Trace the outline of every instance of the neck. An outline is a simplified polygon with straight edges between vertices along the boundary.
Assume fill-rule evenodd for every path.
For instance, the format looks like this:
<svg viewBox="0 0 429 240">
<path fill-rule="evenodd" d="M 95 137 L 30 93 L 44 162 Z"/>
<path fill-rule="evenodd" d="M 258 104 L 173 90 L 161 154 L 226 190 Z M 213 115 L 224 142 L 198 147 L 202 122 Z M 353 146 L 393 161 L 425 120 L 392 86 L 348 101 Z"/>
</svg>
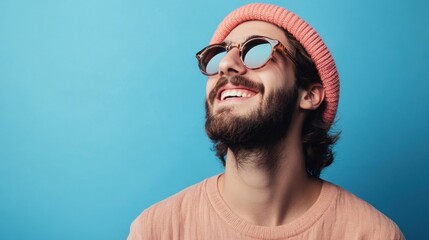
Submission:
<svg viewBox="0 0 429 240">
<path fill-rule="evenodd" d="M 291 132 L 288 137 L 281 140 L 276 144 L 269 147 L 261 147 L 249 149 L 228 149 L 225 169 L 225 173 L 219 179 L 218 185 L 220 193 L 226 202 L 233 211 L 242 218 L 257 225 L 268 226 L 276 226 L 285 224 L 292 221 L 300 216 L 314 204 L 320 192 L 321 186 L 321 181 L 308 176 L 306 172 L 303 153 L 299 133 L 295 133 L 296 137 L 291 137 L 294 133 Z"/>
</svg>

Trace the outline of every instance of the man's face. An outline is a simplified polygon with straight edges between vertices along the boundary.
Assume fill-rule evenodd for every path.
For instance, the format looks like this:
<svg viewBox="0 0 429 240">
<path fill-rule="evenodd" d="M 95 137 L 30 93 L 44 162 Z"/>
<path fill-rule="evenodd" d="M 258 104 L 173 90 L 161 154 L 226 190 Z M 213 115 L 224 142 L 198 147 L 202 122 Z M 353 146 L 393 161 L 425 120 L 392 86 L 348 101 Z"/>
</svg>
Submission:
<svg viewBox="0 0 429 240">
<path fill-rule="evenodd" d="M 243 116 L 254 110 L 263 103 L 267 96 L 276 90 L 291 88 L 294 84 L 294 75 L 293 64 L 289 61 L 286 65 L 287 57 L 280 51 L 276 51 L 273 56 L 273 60 L 270 60 L 264 67 L 254 70 L 247 69 L 240 60 L 238 48 L 232 48 L 228 53 L 221 61 L 219 65 L 219 74 L 209 77 L 206 86 L 206 98 L 209 99 L 209 95 L 215 87 L 221 77 L 230 78 L 237 75 L 242 76 L 250 80 L 255 84 L 263 87 L 263 92 L 257 91 L 253 91 L 259 89 L 252 89 L 242 88 L 249 91 L 245 91 L 248 97 L 234 98 L 229 98 L 225 100 L 219 99 L 220 95 L 216 92 L 216 97 L 213 102 L 209 101 L 209 105 L 214 115 L 224 109 L 228 109 L 231 113 Z M 247 37 L 255 35 L 264 36 L 279 40 L 286 48 L 289 45 L 283 30 L 272 24 L 260 21 L 251 21 L 240 24 L 224 39 L 233 43 L 242 43 Z M 240 87 L 227 84 L 221 90 L 227 89 L 228 90 L 240 89 Z"/>
<path fill-rule="evenodd" d="M 266 129 L 268 128 L 278 128 L 288 123 L 295 109 L 296 98 L 294 70 L 293 64 L 282 51 L 275 51 L 271 60 L 263 68 L 252 70 L 246 68 L 241 61 L 238 48 L 232 48 L 219 63 L 219 73 L 208 78 L 206 89 L 206 129 L 209 137 L 216 141 L 221 141 L 232 144 L 237 144 L 241 141 L 252 141 L 252 138 L 261 138 L 264 132 L 271 132 L 276 129 Z M 257 35 L 279 40 L 287 49 L 289 45 L 283 30 L 272 24 L 260 21 L 250 21 L 238 25 L 224 40 L 239 45 L 248 37 Z M 232 97 L 224 98 L 225 95 L 241 95 L 241 97 Z"/>
</svg>

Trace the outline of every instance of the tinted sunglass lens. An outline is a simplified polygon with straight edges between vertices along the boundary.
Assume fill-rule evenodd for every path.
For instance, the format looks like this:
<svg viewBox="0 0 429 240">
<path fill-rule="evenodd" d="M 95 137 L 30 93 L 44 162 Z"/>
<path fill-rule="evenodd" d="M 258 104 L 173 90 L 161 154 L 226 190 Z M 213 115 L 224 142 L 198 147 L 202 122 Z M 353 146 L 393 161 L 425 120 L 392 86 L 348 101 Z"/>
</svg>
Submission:
<svg viewBox="0 0 429 240">
<path fill-rule="evenodd" d="M 270 43 L 265 40 L 261 39 L 256 39 L 247 43 L 244 49 L 243 50 L 242 57 L 243 55 L 243 61 L 248 68 L 255 69 L 260 67 L 264 65 L 270 58 L 272 52 L 272 48 Z"/>
<path fill-rule="evenodd" d="M 219 65 L 220 61 L 222 60 L 226 53 L 226 51 L 224 47 L 217 46 L 209 49 L 207 51 L 205 55 L 203 60 L 203 64 L 205 67 L 204 71 L 209 75 L 213 75 L 218 73 Z"/>
</svg>

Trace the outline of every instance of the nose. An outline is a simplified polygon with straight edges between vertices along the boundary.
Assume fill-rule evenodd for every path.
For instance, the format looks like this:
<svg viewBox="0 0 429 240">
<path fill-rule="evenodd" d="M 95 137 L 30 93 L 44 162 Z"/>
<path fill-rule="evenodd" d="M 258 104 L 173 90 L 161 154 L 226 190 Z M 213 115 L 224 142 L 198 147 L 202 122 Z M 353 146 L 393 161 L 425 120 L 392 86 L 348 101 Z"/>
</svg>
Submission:
<svg viewBox="0 0 429 240">
<path fill-rule="evenodd" d="M 229 51 L 227 53 L 223 59 L 219 62 L 219 72 L 220 76 L 227 76 L 239 74 L 241 75 L 245 73 L 246 73 L 247 69 L 244 65 L 240 58 L 239 52 L 238 48 L 234 47 Z"/>
</svg>

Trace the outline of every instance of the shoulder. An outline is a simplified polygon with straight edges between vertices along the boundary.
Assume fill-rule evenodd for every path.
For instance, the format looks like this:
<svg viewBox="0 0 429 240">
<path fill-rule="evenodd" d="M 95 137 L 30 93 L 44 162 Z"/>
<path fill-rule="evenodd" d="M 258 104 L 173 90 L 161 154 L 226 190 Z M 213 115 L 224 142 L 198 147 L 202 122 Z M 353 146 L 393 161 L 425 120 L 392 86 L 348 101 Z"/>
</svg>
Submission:
<svg viewBox="0 0 429 240">
<path fill-rule="evenodd" d="M 203 181 L 189 187 L 161 201 L 151 206 L 142 212 L 141 216 L 145 216 L 151 218 L 155 216 L 160 217 L 167 215 L 169 217 L 171 217 L 171 214 L 177 214 L 188 210 L 194 206 L 203 199 L 204 195 L 204 185 L 208 179 Z"/>
<path fill-rule="evenodd" d="M 131 224 L 130 234 L 128 239 L 146 239 L 149 237 L 153 237 L 160 233 L 166 233 L 166 231 L 169 227 L 176 226 L 183 223 L 185 219 L 183 218 L 189 218 L 196 214 L 195 208 L 200 205 L 204 205 L 205 198 L 205 184 L 210 178 L 191 186 L 157 203 L 144 210 Z"/>
<path fill-rule="evenodd" d="M 330 188 L 336 188 L 338 194 L 336 200 L 333 205 L 331 210 L 334 210 L 335 216 L 335 222 L 343 228 L 342 230 L 354 234 L 359 234 L 359 237 L 366 237 L 369 239 L 405 239 L 397 225 L 390 219 L 370 204 L 344 189 L 331 183 L 326 182 Z"/>
</svg>

